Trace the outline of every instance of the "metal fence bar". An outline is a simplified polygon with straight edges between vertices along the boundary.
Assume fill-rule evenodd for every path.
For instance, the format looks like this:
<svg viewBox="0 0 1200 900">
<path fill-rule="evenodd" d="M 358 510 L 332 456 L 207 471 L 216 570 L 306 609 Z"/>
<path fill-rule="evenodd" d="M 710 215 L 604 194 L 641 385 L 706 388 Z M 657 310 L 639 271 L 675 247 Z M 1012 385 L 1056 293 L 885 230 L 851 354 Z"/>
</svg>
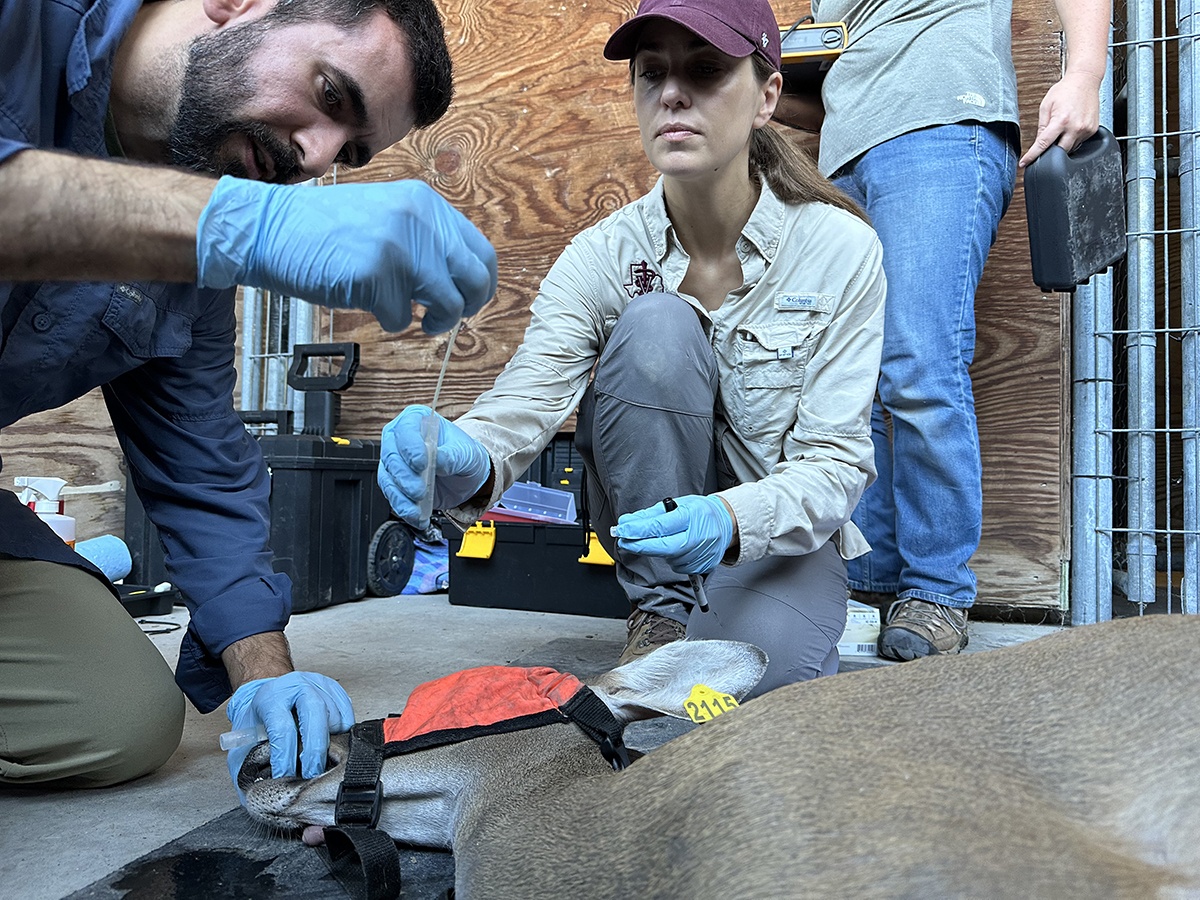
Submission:
<svg viewBox="0 0 1200 900">
<path fill-rule="evenodd" d="M 269 291 L 267 313 L 267 336 L 266 353 L 263 361 L 265 369 L 265 389 L 263 403 L 265 409 L 284 409 L 290 407 L 286 377 L 287 366 L 283 357 L 291 352 L 286 343 L 287 331 L 286 314 L 287 307 L 286 298 Z"/>
<path fill-rule="evenodd" d="M 261 408 L 262 376 L 262 368 L 257 359 L 262 343 L 262 294 L 257 288 L 244 287 L 243 292 L 243 301 L 240 397 L 240 408 L 244 410 L 255 410 Z"/>
<path fill-rule="evenodd" d="M 1072 438 L 1072 549 L 1069 591 L 1072 624 L 1079 625 L 1108 620 L 1112 615 L 1112 432 L 1103 423 L 1111 421 L 1113 405 L 1113 348 L 1110 330 L 1112 319 L 1112 275 L 1098 275 L 1075 292 L 1073 323 L 1073 376 L 1072 413 L 1076 425 Z"/>
<path fill-rule="evenodd" d="M 1166 425 L 1172 421 L 1173 396 L 1170 387 L 1170 376 L 1173 369 L 1173 357 L 1177 356 L 1172 340 L 1160 340 L 1171 323 L 1172 295 L 1174 286 L 1170 274 L 1174 255 L 1178 264 L 1178 241 L 1163 240 L 1157 245 L 1162 249 L 1156 267 L 1162 275 L 1161 296 L 1156 298 L 1156 315 L 1155 332 L 1158 351 L 1157 370 L 1161 373 L 1163 390 L 1160 395 L 1156 382 L 1156 398 L 1159 403 L 1156 414 Z M 1157 196 L 1157 217 L 1165 231 L 1170 225 L 1172 204 L 1172 191 L 1179 178 L 1179 158 L 1171 156 L 1171 143 L 1163 138 L 1160 142 L 1161 154 L 1156 160 L 1156 173 L 1161 190 Z M 1159 506 L 1162 518 L 1169 529 L 1174 508 L 1174 481 L 1172 477 L 1175 447 L 1169 435 L 1160 438 L 1156 428 L 1156 474 L 1161 459 L 1166 476 L 1156 486 L 1166 494 Z M 1171 73 L 1169 47 L 1163 47 L 1157 53 L 1159 74 L 1156 83 L 1156 96 L 1162 97 L 1155 126 L 1165 129 L 1169 120 L 1168 92 L 1174 84 Z M 1156 571 L 1173 572 L 1175 544 L 1169 539 L 1155 542 L 1160 557 L 1156 560 Z M 1171 0 L 1160 0 L 1158 21 L 1162 32 L 1170 32 L 1165 23 L 1169 22 Z M 1174 612 L 1174 600 L 1169 585 L 1165 593 L 1167 612 Z M 1155 598 L 1159 594 L 1156 576 Z"/>
<path fill-rule="evenodd" d="M 1072 313 L 1072 351 L 1073 373 L 1072 400 L 1072 525 L 1069 587 L 1071 621 L 1074 626 L 1112 619 L 1113 370 L 1113 277 L 1110 270 L 1093 277 L 1074 293 Z M 1110 23 L 1110 48 L 1105 77 L 1100 87 L 1100 123 L 1111 129 L 1113 122 L 1112 28 Z"/>
<path fill-rule="evenodd" d="M 290 308 L 289 322 L 290 328 L 288 350 L 290 354 L 295 345 L 313 342 L 314 310 L 312 305 L 296 298 L 289 298 Z M 295 431 L 302 432 L 305 424 L 304 413 L 304 392 L 292 390 L 291 395 L 291 407 L 293 411 Z M 291 366 L 289 361 L 285 366 Z"/>
<path fill-rule="evenodd" d="M 1198 257 L 1196 230 L 1200 223 L 1196 190 L 1197 143 L 1196 124 L 1197 100 L 1200 96 L 1200 61 L 1196 57 L 1200 25 L 1193 0 L 1177 0 L 1177 29 L 1179 37 L 1179 97 L 1180 147 L 1181 307 L 1182 400 L 1181 421 L 1183 520 L 1181 603 L 1183 613 L 1199 613 L 1198 592 L 1200 585 L 1200 421 L 1200 319 L 1197 307 L 1197 291 L 1200 287 L 1200 261 Z"/>
<path fill-rule="evenodd" d="M 1125 546 L 1127 577 L 1124 581 L 1129 598 L 1139 603 L 1152 603 L 1156 597 L 1154 528 L 1156 507 L 1155 436 L 1155 249 L 1154 238 L 1146 233 L 1154 228 L 1155 204 L 1155 139 L 1150 135 L 1155 131 L 1154 8 L 1149 0 L 1132 0 L 1127 6 L 1127 46 L 1126 68 L 1129 102 L 1127 160 L 1127 221 L 1132 234 L 1128 244 L 1127 286 L 1129 329 L 1126 345 L 1128 389 L 1128 423 L 1131 433 L 1127 448 L 1128 494 L 1128 530 Z"/>
</svg>

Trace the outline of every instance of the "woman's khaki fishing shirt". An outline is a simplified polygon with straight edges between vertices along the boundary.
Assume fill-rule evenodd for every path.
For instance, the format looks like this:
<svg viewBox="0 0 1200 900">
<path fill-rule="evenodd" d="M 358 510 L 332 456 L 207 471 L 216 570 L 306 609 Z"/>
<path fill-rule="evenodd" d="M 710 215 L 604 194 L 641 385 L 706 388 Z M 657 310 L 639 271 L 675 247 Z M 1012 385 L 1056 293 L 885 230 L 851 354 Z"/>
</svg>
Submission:
<svg viewBox="0 0 1200 900">
<path fill-rule="evenodd" d="M 736 246 L 745 282 L 713 313 L 679 290 L 690 262 L 668 218 L 661 179 L 651 192 L 574 237 L 542 282 L 522 344 L 495 383 L 456 424 L 489 449 L 496 474 L 495 491 L 486 506 L 460 507 L 449 514 L 464 526 L 477 519 L 528 467 L 577 408 L 597 359 L 622 311 L 635 297 L 652 292 L 674 292 L 694 306 L 704 322 L 718 363 L 719 393 L 715 418 L 716 440 L 737 483 L 717 492 L 737 515 L 740 563 L 772 555 L 802 555 L 815 551 L 833 536 L 844 559 L 859 556 L 870 548 L 849 517 L 863 491 L 875 475 L 869 420 L 880 360 L 885 289 L 881 247 L 873 230 L 853 215 L 825 204 L 785 205 L 765 186 Z"/>
</svg>

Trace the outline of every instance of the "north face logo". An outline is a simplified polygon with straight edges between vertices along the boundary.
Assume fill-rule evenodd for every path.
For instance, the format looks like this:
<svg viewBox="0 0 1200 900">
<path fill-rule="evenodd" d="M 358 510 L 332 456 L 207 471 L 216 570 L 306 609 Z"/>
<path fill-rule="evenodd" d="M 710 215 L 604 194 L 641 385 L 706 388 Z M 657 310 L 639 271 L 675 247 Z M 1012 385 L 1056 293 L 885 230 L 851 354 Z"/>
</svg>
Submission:
<svg viewBox="0 0 1200 900">
<path fill-rule="evenodd" d="M 631 299 L 645 294 L 664 291 L 663 281 L 660 275 L 650 267 L 647 261 L 643 260 L 630 266 L 630 276 L 628 281 L 623 285 L 628 295 Z"/>
</svg>

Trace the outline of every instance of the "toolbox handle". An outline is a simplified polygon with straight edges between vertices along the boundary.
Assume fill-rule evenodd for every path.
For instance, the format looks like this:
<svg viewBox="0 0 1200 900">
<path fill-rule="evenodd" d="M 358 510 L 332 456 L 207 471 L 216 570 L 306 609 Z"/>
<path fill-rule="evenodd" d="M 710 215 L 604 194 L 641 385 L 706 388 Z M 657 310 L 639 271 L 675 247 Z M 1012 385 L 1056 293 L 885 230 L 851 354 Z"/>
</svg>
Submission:
<svg viewBox="0 0 1200 900">
<path fill-rule="evenodd" d="M 293 349 L 293 361 L 288 371 L 287 382 L 293 389 L 301 391 L 342 391 L 352 386 L 360 358 L 360 345 L 356 342 L 333 342 L 329 343 L 297 344 Z M 321 376 L 304 374 L 311 359 L 338 358 L 342 360 L 340 370 L 334 374 Z"/>
<path fill-rule="evenodd" d="M 271 409 L 269 410 L 239 410 L 238 414 L 244 424 L 263 426 L 276 425 L 278 434 L 283 435 L 291 434 L 293 430 L 294 412 L 289 409 Z"/>
</svg>

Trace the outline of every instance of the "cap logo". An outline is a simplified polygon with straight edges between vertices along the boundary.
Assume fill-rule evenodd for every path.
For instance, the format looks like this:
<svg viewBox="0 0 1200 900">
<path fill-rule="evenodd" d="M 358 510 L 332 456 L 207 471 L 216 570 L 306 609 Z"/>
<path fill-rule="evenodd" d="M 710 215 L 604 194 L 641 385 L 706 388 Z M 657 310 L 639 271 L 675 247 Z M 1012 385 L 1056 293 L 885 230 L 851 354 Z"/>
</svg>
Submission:
<svg viewBox="0 0 1200 900">
<path fill-rule="evenodd" d="M 767 33 L 763 31 L 761 38 L 763 48 L 767 48 L 769 45 L 769 37 Z"/>
</svg>

